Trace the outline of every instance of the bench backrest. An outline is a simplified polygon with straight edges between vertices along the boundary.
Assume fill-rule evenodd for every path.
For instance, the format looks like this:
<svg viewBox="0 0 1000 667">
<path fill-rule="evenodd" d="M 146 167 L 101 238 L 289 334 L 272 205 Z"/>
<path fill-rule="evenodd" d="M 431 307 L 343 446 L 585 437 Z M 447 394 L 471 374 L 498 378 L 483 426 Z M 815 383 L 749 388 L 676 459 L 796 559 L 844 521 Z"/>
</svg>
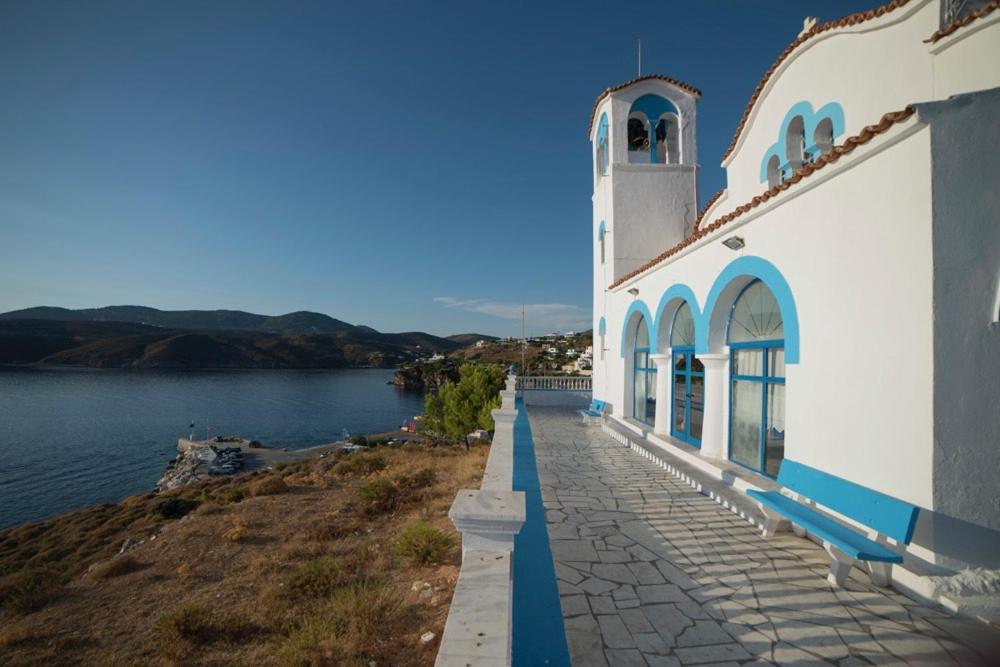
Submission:
<svg viewBox="0 0 1000 667">
<path fill-rule="evenodd" d="M 594 399 L 591 404 L 590 409 L 594 411 L 602 414 L 606 406 L 606 402 L 601 400 Z"/>
<path fill-rule="evenodd" d="M 920 509 L 903 501 L 785 458 L 781 464 L 778 479 L 779 483 L 799 494 L 863 524 L 906 545 L 911 541 L 918 514 Z"/>
</svg>

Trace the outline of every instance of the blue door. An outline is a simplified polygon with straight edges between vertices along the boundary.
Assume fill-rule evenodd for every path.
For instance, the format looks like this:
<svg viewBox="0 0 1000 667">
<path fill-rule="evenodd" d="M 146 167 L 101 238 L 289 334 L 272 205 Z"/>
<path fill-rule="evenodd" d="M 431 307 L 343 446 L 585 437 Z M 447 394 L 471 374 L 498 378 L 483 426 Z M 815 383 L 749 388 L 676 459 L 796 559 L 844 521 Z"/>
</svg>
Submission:
<svg viewBox="0 0 1000 667">
<path fill-rule="evenodd" d="M 672 357 L 672 409 L 671 434 L 675 437 L 700 448 L 704 415 L 704 365 L 695 356 L 693 347 L 673 348 Z"/>
</svg>

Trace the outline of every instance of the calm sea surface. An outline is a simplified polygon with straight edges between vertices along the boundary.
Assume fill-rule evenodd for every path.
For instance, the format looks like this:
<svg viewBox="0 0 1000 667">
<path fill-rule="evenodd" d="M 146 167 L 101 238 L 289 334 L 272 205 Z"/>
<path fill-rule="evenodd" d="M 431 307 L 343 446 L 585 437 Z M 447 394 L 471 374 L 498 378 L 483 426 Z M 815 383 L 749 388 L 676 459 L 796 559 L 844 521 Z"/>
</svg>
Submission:
<svg viewBox="0 0 1000 667">
<path fill-rule="evenodd" d="M 0 529 L 93 504 L 118 501 L 125 496 L 151 489 L 175 453 L 177 438 L 187 436 L 189 423 L 195 422 L 197 437 L 205 437 L 207 425 L 212 436 L 234 434 L 293 449 L 340 440 L 343 428 L 355 433 L 391 430 L 422 410 L 422 396 L 385 384 L 393 378 L 393 370 L 158 372 L 149 371 L 0 369 Z"/>
</svg>

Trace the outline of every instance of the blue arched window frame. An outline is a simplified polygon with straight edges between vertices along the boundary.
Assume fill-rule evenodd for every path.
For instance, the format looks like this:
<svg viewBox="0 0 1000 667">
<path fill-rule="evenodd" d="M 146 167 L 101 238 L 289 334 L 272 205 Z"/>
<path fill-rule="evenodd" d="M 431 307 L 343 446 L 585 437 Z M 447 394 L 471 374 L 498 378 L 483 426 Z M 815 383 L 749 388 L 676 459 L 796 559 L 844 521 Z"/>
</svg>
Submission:
<svg viewBox="0 0 1000 667">
<path fill-rule="evenodd" d="M 675 119 L 678 143 L 682 120 L 680 112 L 674 103 L 659 95 L 650 93 L 641 96 L 634 101 L 630 107 L 628 118 L 632 118 L 634 114 L 641 115 L 644 119 L 645 130 L 649 145 L 649 163 L 654 164 L 659 163 L 657 152 L 657 141 L 656 136 L 659 123 L 664 120 L 664 115 L 671 116 Z M 639 151 L 631 151 L 631 145 L 625 148 L 634 153 Z"/>
<path fill-rule="evenodd" d="M 703 363 L 695 357 L 694 330 L 690 344 L 674 345 L 677 318 L 686 306 L 694 324 L 694 311 L 686 301 L 675 310 L 672 318 L 669 338 L 671 349 L 671 393 L 670 397 L 671 415 L 670 431 L 672 436 L 700 448 L 701 444 L 701 423 L 697 429 L 693 429 L 692 413 L 700 410 L 703 417 L 704 403 L 704 381 L 705 375 Z M 693 387 L 701 386 L 701 404 L 695 403 Z M 683 385 L 685 395 L 682 401 L 678 400 L 677 391 L 679 385 Z M 679 409 L 683 411 L 683 420 L 679 419 Z M 682 424 L 683 428 L 678 430 L 678 424 Z"/>
<path fill-rule="evenodd" d="M 636 328 L 633 349 L 633 416 L 641 422 L 652 425 L 655 418 L 655 403 L 656 369 L 650 358 L 649 326 L 644 319 L 640 319 Z M 646 341 L 644 345 L 640 343 L 640 337 L 642 333 L 646 333 Z M 641 381 L 643 390 L 638 391 Z"/>
<path fill-rule="evenodd" d="M 606 113 L 601 116 L 598 126 L 596 141 L 597 145 L 596 150 L 596 158 L 599 175 L 607 175 L 610 157 L 609 150 L 609 131 L 607 115 Z"/>
<path fill-rule="evenodd" d="M 761 284 L 770 291 L 769 287 L 759 279 L 754 279 L 741 290 L 731 306 L 727 323 L 726 339 L 730 350 L 729 432 L 728 453 L 729 460 L 753 471 L 772 478 L 776 477 L 780 466 L 780 460 L 774 465 L 770 465 L 767 456 L 768 429 L 769 386 L 785 386 L 784 363 L 785 338 L 781 338 L 743 342 L 729 342 L 731 338 L 731 327 L 735 310 L 742 296 L 755 285 Z M 757 466 L 751 466 L 733 457 L 734 434 L 733 425 L 737 382 L 750 382 L 759 384 L 761 393 L 761 419 L 759 429 Z M 738 359 L 741 353 L 759 353 L 761 357 L 761 368 L 760 375 L 738 374 Z M 780 359 L 781 375 L 776 375 L 779 355 Z M 780 431 L 783 453 L 784 429 Z"/>
</svg>

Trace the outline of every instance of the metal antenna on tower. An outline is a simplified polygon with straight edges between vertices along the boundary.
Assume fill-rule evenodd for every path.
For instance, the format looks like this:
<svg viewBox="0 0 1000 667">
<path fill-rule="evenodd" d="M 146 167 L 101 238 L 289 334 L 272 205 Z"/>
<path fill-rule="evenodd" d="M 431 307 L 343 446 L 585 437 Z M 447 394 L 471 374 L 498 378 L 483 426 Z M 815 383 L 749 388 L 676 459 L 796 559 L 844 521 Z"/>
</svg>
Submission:
<svg viewBox="0 0 1000 667">
<path fill-rule="evenodd" d="M 642 61 L 641 38 L 637 36 L 637 45 L 638 67 L 638 71 L 637 76 L 640 77 L 642 76 L 641 71 Z"/>
</svg>

